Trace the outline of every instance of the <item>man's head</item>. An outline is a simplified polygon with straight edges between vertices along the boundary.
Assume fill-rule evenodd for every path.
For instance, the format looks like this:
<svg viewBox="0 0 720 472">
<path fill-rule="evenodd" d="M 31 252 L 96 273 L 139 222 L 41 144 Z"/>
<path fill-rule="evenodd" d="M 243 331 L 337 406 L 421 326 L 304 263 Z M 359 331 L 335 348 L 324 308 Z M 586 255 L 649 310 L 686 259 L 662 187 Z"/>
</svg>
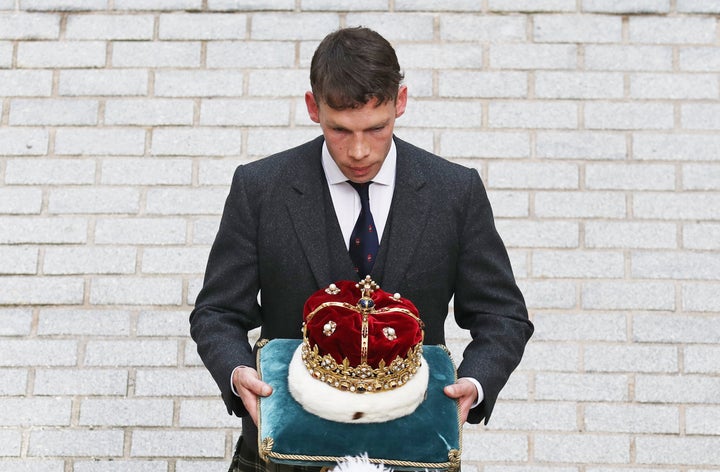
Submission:
<svg viewBox="0 0 720 472">
<path fill-rule="evenodd" d="M 331 33 L 321 43 L 316 51 L 311 64 L 311 90 L 304 95 L 310 119 L 320 124 L 329 152 L 343 174 L 350 180 L 361 183 L 370 181 L 377 175 L 391 146 L 395 120 L 404 113 L 407 100 L 407 87 L 399 85 L 403 77 L 393 48 L 382 36 L 366 28 L 348 28 Z"/>
<path fill-rule="evenodd" d="M 358 108 L 375 98 L 379 104 L 396 100 L 400 84 L 403 78 L 395 51 L 389 42 L 375 31 L 361 27 L 340 29 L 326 36 L 317 48 L 311 61 L 310 80 L 313 93 L 316 99 L 335 109 Z"/>
</svg>

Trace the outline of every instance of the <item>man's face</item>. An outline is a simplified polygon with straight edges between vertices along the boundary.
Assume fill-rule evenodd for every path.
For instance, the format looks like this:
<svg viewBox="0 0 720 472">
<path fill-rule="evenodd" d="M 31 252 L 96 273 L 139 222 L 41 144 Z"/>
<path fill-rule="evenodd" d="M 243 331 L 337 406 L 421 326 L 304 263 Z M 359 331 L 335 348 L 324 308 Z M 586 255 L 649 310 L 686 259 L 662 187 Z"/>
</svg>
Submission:
<svg viewBox="0 0 720 472">
<path fill-rule="evenodd" d="M 332 108 L 323 102 L 317 102 L 311 92 L 306 92 L 305 99 L 310 118 L 321 126 L 331 156 L 344 175 L 353 182 L 362 183 L 372 180 L 378 173 L 387 155 L 391 144 L 395 120 L 404 113 L 407 101 L 407 88 L 402 86 L 394 103 L 390 101 L 378 105 L 377 100 L 373 99 L 361 107 L 338 110 Z"/>
</svg>

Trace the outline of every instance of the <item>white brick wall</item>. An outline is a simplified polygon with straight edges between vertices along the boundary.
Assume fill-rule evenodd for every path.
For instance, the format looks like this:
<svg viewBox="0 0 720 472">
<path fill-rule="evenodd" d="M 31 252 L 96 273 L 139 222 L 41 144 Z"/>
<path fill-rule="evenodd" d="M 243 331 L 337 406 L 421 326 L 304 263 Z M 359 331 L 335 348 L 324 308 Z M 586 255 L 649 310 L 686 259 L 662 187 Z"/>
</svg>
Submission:
<svg viewBox="0 0 720 472">
<path fill-rule="evenodd" d="M 342 2 L 335 0 L 0 0 L 0 470 L 70 472 L 200 472 L 226 469 L 240 422 L 227 414 L 188 334 L 187 318 L 199 286 L 235 165 L 299 144 L 319 133 L 303 109 L 310 57 L 321 37 L 338 26 L 362 24 L 375 28 L 394 42 L 411 91 L 407 113 L 398 122 L 398 135 L 480 172 L 537 329 L 522 362 L 502 392 L 491 424 L 465 426 L 463 469 L 472 472 L 716 472 L 720 463 L 720 197 L 720 2 L 716 0 L 487 0 Z M 468 334 L 448 322 L 448 345 L 459 357 Z"/>
</svg>

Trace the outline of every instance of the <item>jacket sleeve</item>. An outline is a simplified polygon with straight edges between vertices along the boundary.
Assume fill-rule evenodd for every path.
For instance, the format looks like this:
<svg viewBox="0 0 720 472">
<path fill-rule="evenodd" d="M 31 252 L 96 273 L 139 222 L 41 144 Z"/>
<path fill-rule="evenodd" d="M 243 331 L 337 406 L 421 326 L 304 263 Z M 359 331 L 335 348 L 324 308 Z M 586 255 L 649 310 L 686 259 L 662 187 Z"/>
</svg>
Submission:
<svg viewBox="0 0 720 472">
<path fill-rule="evenodd" d="M 244 417 L 247 413 L 240 399 L 233 394 L 230 383 L 232 370 L 239 365 L 254 366 L 255 360 L 248 339 L 248 331 L 259 326 L 261 322 L 261 312 L 257 299 L 259 288 L 258 261 L 256 241 L 257 229 L 257 214 L 253 213 L 248 194 L 248 184 L 242 165 L 235 172 L 229 194 L 226 200 L 218 232 L 209 255 L 203 286 L 197 297 L 195 307 L 190 316 L 190 333 L 197 346 L 198 353 L 220 389 L 229 413 Z"/>
<path fill-rule="evenodd" d="M 512 372 L 520 362 L 525 346 L 533 331 L 523 297 L 515 282 L 506 249 L 495 228 L 492 211 L 483 185 L 477 172 L 473 169 L 460 234 L 460 249 L 455 287 L 454 310 L 456 321 L 460 327 L 469 330 L 472 339 L 463 354 L 463 359 L 458 368 L 458 377 L 475 377 L 483 387 L 484 400 L 468 414 L 468 423 L 478 423 L 484 419 L 486 424 L 490 417 L 498 395 Z"/>
</svg>

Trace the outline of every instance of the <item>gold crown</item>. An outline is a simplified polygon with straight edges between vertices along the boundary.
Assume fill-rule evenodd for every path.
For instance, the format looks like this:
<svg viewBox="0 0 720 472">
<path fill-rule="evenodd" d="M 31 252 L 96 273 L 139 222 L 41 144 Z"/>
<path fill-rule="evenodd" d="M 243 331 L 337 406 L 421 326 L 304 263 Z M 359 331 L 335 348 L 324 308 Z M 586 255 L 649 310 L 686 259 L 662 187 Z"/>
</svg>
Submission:
<svg viewBox="0 0 720 472">
<path fill-rule="evenodd" d="M 312 377 L 340 390 L 358 393 L 382 392 L 395 389 L 405 384 L 416 374 L 422 363 L 422 328 L 423 324 L 411 303 L 406 301 L 402 304 L 399 294 L 391 295 L 384 293 L 379 294 L 385 301 L 383 308 L 376 309 L 372 294 L 380 288 L 368 277 L 354 286 L 361 292 L 361 299 L 354 305 L 347 302 L 331 299 L 341 291 L 334 283 L 324 291 L 331 296 L 306 314 L 303 326 L 303 342 L 301 350 L 303 363 Z M 308 325 L 316 314 L 328 308 L 361 317 L 360 339 L 359 340 L 360 362 L 353 366 L 347 356 L 339 363 L 331 353 L 322 354 L 316 342 L 313 346 L 308 337 Z M 396 316 L 409 316 L 417 323 L 416 327 L 419 331 L 419 342 L 409 345 L 405 358 L 398 354 L 388 365 L 383 358 L 374 366 L 368 363 L 369 317 L 382 317 L 383 315 Z M 417 339 L 418 333 L 406 335 L 396 333 L 394 327 L 386 326 L 382 329 L 382 335 L 391 342 L 407 342 L 407 339 Z M 338 328 L 338 324 L 330 320 L 321 327 L 313 327 L 317 331 L 322 329 L 323 336 L 331 336 Z M 342 324 L 342 320 L 337 321 Z"/>
</svg>

